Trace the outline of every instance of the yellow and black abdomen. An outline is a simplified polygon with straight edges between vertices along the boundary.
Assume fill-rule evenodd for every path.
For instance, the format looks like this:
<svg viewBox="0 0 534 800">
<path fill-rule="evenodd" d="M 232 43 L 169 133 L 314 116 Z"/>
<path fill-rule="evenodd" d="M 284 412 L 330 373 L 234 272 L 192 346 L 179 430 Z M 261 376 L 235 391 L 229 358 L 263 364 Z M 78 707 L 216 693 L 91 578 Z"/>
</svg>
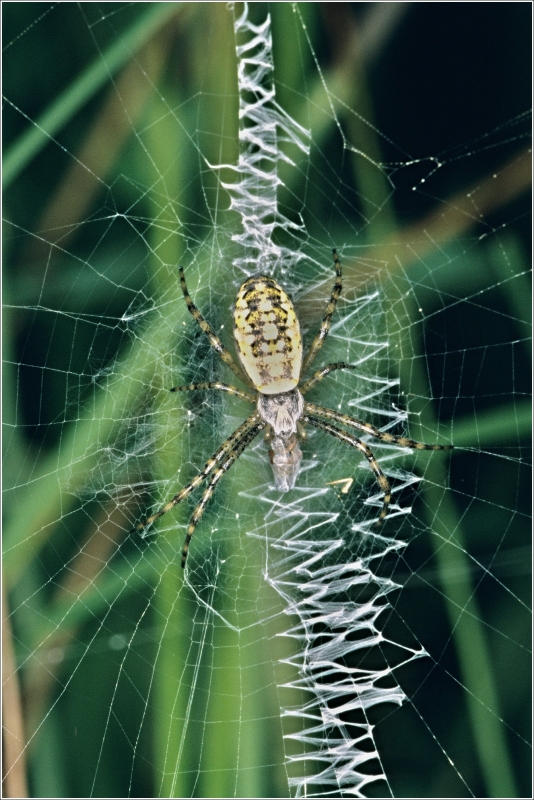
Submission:
<svg viewBox="0 0 534 800">
<path fill-rule="evenodd" d="M 258 391 L 269 395 L 292 391 L 299 382 L 302 363 L 302 343 L 299 322 L 291 299 L 274 279 L 263 276 L 247 279 L 238 291 L 234 313 L 234 333 L 238 354 L 243 368 Z"/>
</svg>

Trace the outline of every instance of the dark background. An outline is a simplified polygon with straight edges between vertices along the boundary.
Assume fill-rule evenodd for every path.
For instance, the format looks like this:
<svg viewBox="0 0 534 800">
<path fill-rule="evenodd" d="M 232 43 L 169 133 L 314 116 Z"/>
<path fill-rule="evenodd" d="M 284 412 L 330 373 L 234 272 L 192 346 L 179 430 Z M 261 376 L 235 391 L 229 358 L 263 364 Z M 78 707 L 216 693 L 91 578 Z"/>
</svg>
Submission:
<svg viewBox="0 0 534 800">
<path fill-rule="evenodd" d="M 139 115 L 124 132 L 113 118 L 102 139 L 111 153 L 86 154 L 81 148 L 110 95 L 110 80 L 105 80 L 16 173 L 4 192 L 4 322 L 5 518 L 8 523 L 32 502 L 26 491 L 38 469 L 59 453 L 67 431 L 95 390 L 95 381 L 124 351 L 129 341 L 118 322 L 140 290 L 150 291 L 152 273 L 142 239 L 150 228 L 148 157 L 140 153 L 133 130 L 146 131 L 149 99 L 139 100 Z M 452 462 L 449 487 L 467 532 L 479 612 L 485 629 L 517 796 L 530 796 L 529 712 L 528 620 L 519 598 L 529 603 L 528 564 L 530 479 L 525 468 L 530 440 L 521 405 L 530 394 L 530 357 L 527 348 L 530 301 L 527 289 L 507 295 L 509 277 L 528 271 L 531 231 L 528 183 L 511 190 L 489 203 L 478 220 L 424 256 L 428 271 L 414 295 L 425 305 L 426 323 L 418 328 L 435 412 L 442 425 L 471 416 L 507 433 L 482 443 L 485 455 L 464 451 Z M 359 86 L 348 105 L 373 124 L 391 195 L 388 215 L 400 231 L 429 220 L 436 209 L 449 208 L 519 159 L 529 145 L 531 89 L 531 3 L 298 3 L 324 75 L 344 63 L 343 86 Z M 432 656 L 409 665 L 410 675 L 398 676 L 409 697 L 407 714 L 387 713 L 375 733 L 393 794 L 400 796 L 493 796 L 499 793 L 483 764 L 501 757 L 488 742 L 485 762 L 472 730 L 468 709 L 470 690 L 465 687 L 433 552 L 424 536 L 418 536 L 397 568 L 396 578 L 405 586 L 389 624 L 405 621 Z M 69 631 L 73 660 L 36 691 L 26 657 L 45 636 L 38 623 L 54 620 L 55 591 L 68 585 L 61 570 L 97 507 L 79 504 L 72 515 L 54 525 L 11 589 L 12 624 L 28 729 L 32 713 L 58 719 L 46 743 L 38 734 L 26 751 L 31 796 L 89 796 L 119 662 L 99 657 L 98 639 L 85 658 L 81 657 L 99 626 L 98 614 Z M 152 4 L 3 3 L 4 67 L 4 158 L 79 75 L 126 35 Z M 225 102 L 206 102 L 214 81 L 209 64 L 217 64 L 225 4 L 184 4 L 158 33 L 163 64 L 154 68 L 153 81 L 186 128 L 197 124 L 207 134 L 194 140 L 209 159 Z M 386 214 L 360 225 L 364 197 L 334 125 L 320 144 L 321 157 L 311 163 L 305 205 L 309 230 L 320 239 L 319 219 L 339 242 L 351 242 L 357 230 L 367 245 Z M 141 753 L 131 774 L 131 749 L 141 721 L 123 684 L 112 705 L 119 722 L 113 721 L 100 758 L 96 794 L 103 796 L 155 796 L 160 785 L 153 742 L 145 728 L 136 752 Z M 317 72 L 302 43 L 290 51 L 297 27 L 288 4 L 271 4 L 278 97 L 292 114 Z M 203 235 L 194 218 L 206 219 L 202 181 L 192 159 L 187 194 L 176 201 L 192 239 Z M 106 621 L 106 635 L 121 634 L 136 625 L 148 593 L 140 591 Z M 91 165 L 89 184 L 75 177 L 60 206 L 52 206 L 77 158 Z M 443 264 L 464 264 L 464 272 L 477 263 L 477 277 L 450 287 Z M 140 670 L 132 683 L 147 688 L 151 644 L 131 668 Z M 328 163 L 328 181 L 340 180 L 334 205 L 319 188 Z M 387 27 L 372 17 L 378 6 L 398 6 Z M 416 262 L 405 271 L 415 287 L 420 277 Z M 518 408 L 515 432 L 505 425 L 513 407 Z M 110 216 L 123 213 L 133 222 L 109 224 Z M 267 4 L 257 3 L 251 12 L 262 20 Z M 277 794 L 276 784 L 266 782 L 262 794 Z M 349 131 L 353 117 L 337 112 Z M 20 524 L 16 533 L 23 541 L 29 534 Z M 425 519 L 422 503 L 415 518 Z M 474 193 L 473 214 L 481 198 Z M 467 442 L 476 450 L 476 434 Z"/>
</svg>

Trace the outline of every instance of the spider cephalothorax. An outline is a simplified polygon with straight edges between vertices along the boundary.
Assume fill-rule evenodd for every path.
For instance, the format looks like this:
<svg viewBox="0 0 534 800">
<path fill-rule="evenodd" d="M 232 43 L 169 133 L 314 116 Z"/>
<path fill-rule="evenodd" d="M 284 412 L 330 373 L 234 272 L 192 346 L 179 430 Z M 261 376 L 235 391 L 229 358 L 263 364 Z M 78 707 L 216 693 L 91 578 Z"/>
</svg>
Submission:
<svg viewBox="0 0 534 800">
<path fill-rule="evenodd" d="M 190 313 L 206 334 L 221 358 L 254 394 L 227 384 L 212 382 L 173 387 L 170 391 L 221 390 L 242 398 L 256 405 L 256 410 L 239 426 L 206 463 L 198 475 L 158 511 L 132 530 L 142 530 L 175 506 L 210 475 L 209 483 L 190 520 L 182 554 L 182 567 L 185 566 L 190 540 L 218 481 L 259 433 L 265 429 L 276 489 L 284 492 L 294 488 L 298 476 L 302 454 L 298 441 L 305 436 L 302 426 L 310 424 L 358 449 L 367 459 L 384 494 L 382 507 L 377 522 L 385 518 L 391 497 L 390 485 L 369 447 L 357 437 L 325 420 L 330 420 L 388 443 L 415 449 L 439 450 L 450 449 L 450 445 L 429 445 L 381 431 L 369 424 L 335 411 L 306 402 L 303 397 L 311 387 L 335 370 L 354 368 L 343 362 L 328 364 L 302 383 L 301 378 L 308 370 L 326 338 L 342 287 L 341 266 L 335 250 L 333 250 L 336 279 L 320 329 L 304 359 L 299 322 L 292 301 L 280 285 L 271 277 L 261 276 L 249 278 L 238 291 L 234 313 L 234 335 L 241 367 L 235 360 L 193 303 L 188 292 L 182 267 L 179 271 L 182 290 Z"/>
</svg>

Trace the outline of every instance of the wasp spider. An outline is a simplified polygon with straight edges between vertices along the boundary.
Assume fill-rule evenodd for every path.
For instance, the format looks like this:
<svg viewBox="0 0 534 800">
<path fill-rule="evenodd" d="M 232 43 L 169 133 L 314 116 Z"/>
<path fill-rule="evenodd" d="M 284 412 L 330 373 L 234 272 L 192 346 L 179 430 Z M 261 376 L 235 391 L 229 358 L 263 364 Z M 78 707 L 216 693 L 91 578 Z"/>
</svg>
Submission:
<svg viewBox="0 0 534 800">
<path fill-rule="evenodd" d="M 318 333 L 304 358 L 299 322 L 291 299 L 276 281 L 266 276 L 252 277 L 245 281 L 238 291 L 234 313 L 234 335 L 240 366 L 226 348 L 192 301 L 188 292 L 182 267 L 179 268 L 181 286 L 189 311 L 223 361 L 252 392 L 219 382 L 209 382 L 173 387 L 170 391 L 220 390 L 244 399 L 256 406 L 256 410 L 235 430 L 206 463 L 197 476 L 158 511 L 136 525 L 133 531 L 141 531 L 179 503 L 207 478 L 208 484 L 200 501 L 193 513 L 188 527 L 182 554 L 182 567 L 185 566 L 190 540 L 217 483 L 261 431 L 265 430 L 276 489 L 284 493 L 295 486 L 302 456 L 298 440 L 304 438 L 303 425 L 309 424 L 326 432 L 360 451 L 368 461 L 383 493 L 383 504 L 377 522 L 381 522 L 386 516 L 391 497 L 390 485 L 369 447 L 357 437 L 331 423 L 336 423 L 401 447 L 423 450 L 446 450 L 452 446 L 430 445 L 381 431 L 367 423 L 338 412 L 304 401 L 304 394 L 334 370 L 355 368 L 343 362 L 327 364 L 302 383 L 301 378 L 310 368 L 328 333 L 335 308 L 342 289 L 341 266 L 335 249 L 333 252 L 336 280 Z"/>
</svg>

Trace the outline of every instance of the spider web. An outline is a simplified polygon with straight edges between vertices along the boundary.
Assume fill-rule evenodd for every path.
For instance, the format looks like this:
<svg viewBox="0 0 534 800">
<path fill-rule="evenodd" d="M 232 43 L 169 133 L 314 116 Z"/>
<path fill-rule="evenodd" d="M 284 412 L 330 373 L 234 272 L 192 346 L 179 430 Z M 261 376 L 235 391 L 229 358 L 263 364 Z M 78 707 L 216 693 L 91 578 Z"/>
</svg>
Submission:
<svg viewBox="0 0 534 800">
<path fill-rule="evenodd" d="M 419 136 L 452 99 L 433 86 L 428 93 L 416 58 L 398 78 L 406 53 L 433 41 L 428 30 L 497 30 L 504 24 L 526 27 L 516 4 L 496 4 L 491 11 L 370 3 L 361 8 L 275 3 L 271 9 L 276 100 L 268 98 L 267 129 L 256 141 L 251 134 L 258 87 L 270 88 L 270 29 L 263 4 L 231 10 L 224 4 L 114 4 L 8 6 L 5 23 L 5 125 L 12 142 L 5 155 L 7 254 L 4 276 L 4 585 L 8 591 L 4 678 L 5 794 L 35 796 L 287 796 L 291 795 L 528 796 L 529 596 L 526 579 L 528 515 L 529 277 L 524 253 L 531 222 L 524 201 L 530 173 L 525 154 L 530 122 L 514 65 L 500 72 L 502 105 L 477 97 L 477 126 L 472 124 L 473 93 L 454 109 L 454 127 Z M 284 496 L 274 490 L 266 446 L 260 437 L 222 480 L 193 537 L 185 576 L 179 566 L 184 534 L 199 491 L 142 536 L 127 531 L 194 477 L 205 461 L 250 412 L 248 404 L 217 392 L 173 396 L 170 386 L 231 377 L 187 312 L 176 271 L 183 263 L 193 300 L 230 348 L 232 300 L 244 276 L 264 271 L 274 275 L 294 297 L 308 345 L 318 329 L 334 279 L 333 246 L 343 261 L 344 289 L 329 336 L 313 367 L 344 360 L 357 368 L 328 376 L 307 399 L 420 441 L 455 444 L 454 453 L 409 452 L 368 440 L 393 487 L 392 511 L 380 532 L 373 529 L 382 498 L 369 467 L 356 451 L 310 427 L 297 488 Z M 472 40 L 453 40 L 455 54 L 482 57 Z M 243 86 L 257 66 L 242 67 L 252 53 L 262 66 L 252 85 Z M 436 69 L 436 55 L 421 52 L 422 62 Z M 68 68 L 55 63 L 60 41 Z"/>
</svg>

